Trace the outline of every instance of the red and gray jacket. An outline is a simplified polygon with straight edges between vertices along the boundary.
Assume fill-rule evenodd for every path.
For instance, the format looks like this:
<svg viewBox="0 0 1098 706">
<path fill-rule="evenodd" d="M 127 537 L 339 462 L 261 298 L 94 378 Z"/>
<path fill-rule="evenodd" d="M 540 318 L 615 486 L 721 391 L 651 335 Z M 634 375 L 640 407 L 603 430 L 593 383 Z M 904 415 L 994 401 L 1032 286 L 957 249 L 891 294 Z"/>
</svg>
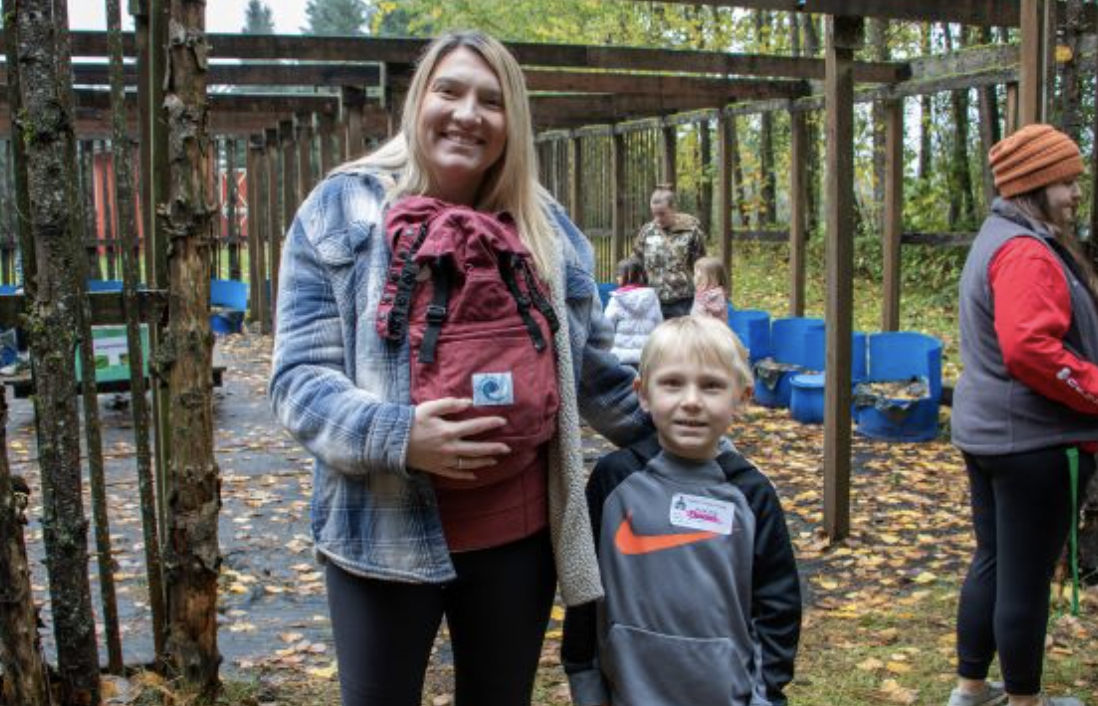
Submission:
<svg viewBox="0 0 1098 706">
<path fill-rule="evenodd" d="M 1098 309 L 1080 274 L 1073 269 L 1071 257 L 1041 225 L 1031 221 L 1007 201 L 997 200 L 971 249 L 961 278 L 960 293 L 961 356 L 964 369 L 955 392 L 952 416 L 952 440 L 957 447 L 969 453 L 987 455 L 1018 453 L 1067 444 L 1084 444 L 1098 439 L 1098 415 L 1084 411 L 1098 408 L 1093 379 L 1098 358 Z M 1040 281 L 1011 281 L 1010 286 L 992 285 L 990 274 L 1002 249 L 1020 237 L 1041 248 L 1058 265 L 1070 299 L 1070 315 L 1065 326 L 1040 328 L 1046 317 L 1040 312 L 1030 312 L 1025 321 L 1010 321 L 1020 308 L 1039 300 Z M 1010 289 L 1013 300 L 996 304 L 996 294 Z M 1052 350 L 1042 357 L 1034 350 L 1051 346 Z M 1059 340 L 1049 340 L 1051 330 L 1061 334 Z M 1055 316 L 1055 309 L 1043 312 Z"/>
<path fill-rule="evenodd" d="M 605 456 L 597 465 L 586 489 L 606 596 L 604 600 L 567 610 L 561 653 L 576 706 L 610 703 L 614 706 L 672 706 L 691 703 L 709 706 L 784 706 L 783 688 L 791 681 L 800 632 L 801 609 L 799 579 L 784 516 L 776 492 L 766 476 L 735 451 L 725 451 L 715 461 L 695 462 L 664 453 L 654 439 Z"/>
</svg>

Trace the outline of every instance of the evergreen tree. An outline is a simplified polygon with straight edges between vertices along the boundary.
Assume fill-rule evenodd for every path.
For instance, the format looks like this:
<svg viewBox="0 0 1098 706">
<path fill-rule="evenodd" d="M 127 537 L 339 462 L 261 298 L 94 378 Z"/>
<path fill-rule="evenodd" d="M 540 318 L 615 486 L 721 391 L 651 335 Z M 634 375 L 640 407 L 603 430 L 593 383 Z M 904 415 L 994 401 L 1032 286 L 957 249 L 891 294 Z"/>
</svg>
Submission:
<svg viewBox="0 0 1098 706">
<path fill-rule="evenodd" d="M 309 0 L 306 10 L 309 25 L 302 31 L 314 35 L 364 35 L 370 18 L 369 8 L 363 0 Z"/>
<path fill-rule="evenodd" d="M 275 34 L 275 28 L 273 18 L 273 13 L 270 7 L 260 0 L 249 0 L 246 10 L 245 19 L 245 24 L 241 30 L 243 34 L 257 35 L 260 34 Z"/>
</svg>

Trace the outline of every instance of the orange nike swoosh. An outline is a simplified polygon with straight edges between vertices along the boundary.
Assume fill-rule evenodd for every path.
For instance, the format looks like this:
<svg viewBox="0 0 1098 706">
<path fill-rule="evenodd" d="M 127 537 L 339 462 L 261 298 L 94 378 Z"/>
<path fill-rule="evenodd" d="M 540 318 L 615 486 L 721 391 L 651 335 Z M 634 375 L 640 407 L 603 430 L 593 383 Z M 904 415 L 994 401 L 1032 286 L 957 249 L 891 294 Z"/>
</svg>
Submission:
<svg viewBox="0 0 1098 706">
<path fill-rule="evenodd" d="M 706 531 L 660 535 L 637 535 L 632 528 L 630 512 L 622 521 L 615 535 L 615 545 L 622 554 L 629 555 L 639 555 L 687 545 L 716 537 L 717 533 Z"/>
</svg>

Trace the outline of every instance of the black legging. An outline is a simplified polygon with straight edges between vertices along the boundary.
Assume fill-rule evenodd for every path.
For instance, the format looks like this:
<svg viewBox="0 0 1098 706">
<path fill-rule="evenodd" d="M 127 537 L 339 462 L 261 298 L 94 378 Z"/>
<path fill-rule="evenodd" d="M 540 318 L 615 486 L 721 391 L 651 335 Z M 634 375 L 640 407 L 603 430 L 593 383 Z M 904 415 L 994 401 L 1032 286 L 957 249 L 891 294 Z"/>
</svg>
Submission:
<svg viewBox="0 0 1098 706">
<path fill-rule="evenodd" d="M 346 572 L 328 562 L 326 572 L 329 605 L 337 653 L 343 706 L 419 706 L 432 645 L 442 617 L 446 616 L 454 657 L 456 706 L 529 706 L 557 580 L 547 531 L 534 536 L 502 547 L 452 554 L 458 578 L 450 584 L 411 584 L 361 578 Z"/>
<path fill-rule="evenodd" d="M 957 627 L 958 675 L 971 679 L 985 679 L 997 650 L 1008 694 L 1027 695 L 1040 693 L 1044 649 L 1049 607 L 1049 587 L 1055 564 L 1062 551 L 1072 520 L 1068 457 L 1064 446 L 1025 453 L 995 456 L 964 455 L 970 481 L 973 518 L 977 547 L 961 592 Z M 1092 455 L 1079 453 L 1079 502 L 1096 465 Z"/>
</svg>

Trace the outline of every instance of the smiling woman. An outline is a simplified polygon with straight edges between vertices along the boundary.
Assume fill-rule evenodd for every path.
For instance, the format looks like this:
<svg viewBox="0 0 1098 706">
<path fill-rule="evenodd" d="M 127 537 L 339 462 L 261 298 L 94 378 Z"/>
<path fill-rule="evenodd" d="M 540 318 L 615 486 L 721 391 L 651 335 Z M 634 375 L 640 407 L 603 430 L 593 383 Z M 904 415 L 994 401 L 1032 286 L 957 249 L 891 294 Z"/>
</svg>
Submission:
<svg viewBox="0 0 1098 706">
<path fill-rule="evenodd" d="M 336 169 L 304 202 L 286 238 L 279 289 L 277 331 L 270 392 L 277 416 L 317 459 L 311 517 L 317 551 L 325 566 L 344 706 L 419 705 L 427 661 L 443 615 L 447 620 L 454 654 L 457 706 L 529 704 L 557 579 L 566 604 L 586 603 L 603 595 L 585 501 L 579 416 L 620 446 L 653 433 L 632 387 L 634 374 L 608 352 L 609 331 L 594 284 L 591 246 L 536 180 L 533 133 L 524 79 L 517 62 L 498 41 L 474 31 L 446 34 L 429 45 L 410 83 L 399 133 L 372 154 Z"/>
</svg>

